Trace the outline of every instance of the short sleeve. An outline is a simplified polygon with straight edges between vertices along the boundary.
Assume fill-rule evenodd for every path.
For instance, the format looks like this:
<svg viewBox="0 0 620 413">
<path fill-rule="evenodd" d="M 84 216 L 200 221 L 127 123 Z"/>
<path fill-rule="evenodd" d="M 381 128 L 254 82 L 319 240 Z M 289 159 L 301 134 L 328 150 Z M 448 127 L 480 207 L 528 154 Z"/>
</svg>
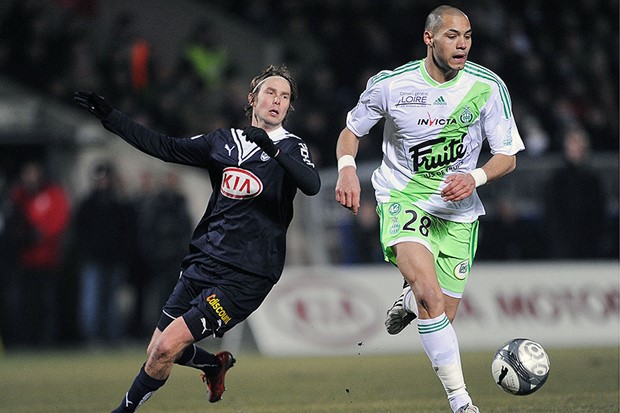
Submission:
<svg viewBox="0 0 620 413">
<path fill-rule="evenodd" d="M 386 96 L 382 87 L 382 82 L 373 83 L 369 80 L 366 90 L 361 94 L 357 104 L 347 115 L 346 122 L 347 128 L 353 132 L 356 136 L 361 137 L 369 133 L 370 129 L 384 116 L 386 110 L 385 107 Z"/>
<path fill-rule="evenodd" d="M 509 97 L 506 99 L 501 99 L 500 94 L 496 91 L 484 112 L 483 125 L 484 133 L 489 145 L 492 154 L 514 155 L 525 148 L 517 127 L 509 103 Z"/>
</svg>

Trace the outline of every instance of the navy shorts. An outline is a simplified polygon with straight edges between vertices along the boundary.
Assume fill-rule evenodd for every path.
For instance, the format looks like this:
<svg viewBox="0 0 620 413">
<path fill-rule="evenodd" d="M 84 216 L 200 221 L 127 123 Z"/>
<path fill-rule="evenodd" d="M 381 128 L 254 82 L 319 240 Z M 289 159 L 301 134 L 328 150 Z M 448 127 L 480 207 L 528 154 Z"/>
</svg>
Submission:
<svg viewBox="0 0 620 413">
<path fill-rule="evenodd" d="M 245 319 L 258 308 L 272 288 L 274 283 L 270 280 L 218 262 L 208 257 L 201 257 L 198 261 L 194 260 L 182 273 L 173 291 L 163 308 L 162 314 L 158 323 L 158 328 L 162 331 L 175 319 L 182 316 L 196 341 L 209 336 L 222 337 L 224 333 Z"/>
</svg>

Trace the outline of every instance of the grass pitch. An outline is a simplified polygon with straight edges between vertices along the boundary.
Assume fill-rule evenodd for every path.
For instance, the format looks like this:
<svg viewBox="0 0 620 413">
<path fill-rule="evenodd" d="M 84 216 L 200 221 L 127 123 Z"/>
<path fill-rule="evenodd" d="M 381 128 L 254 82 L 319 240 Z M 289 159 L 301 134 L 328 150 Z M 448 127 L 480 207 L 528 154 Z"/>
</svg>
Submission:
<svg viewBox="0 0 620 413">
<path fill-rule="evenodd" d="M 250 353 L 239 353 L 236 366 L 226 375 L 227 390 L 221 403 L 209 404 L 197 370 L 175 366 L 167 383 L 138 412 L 182 413 L 197 412 L 232 413 L 393 413 L 410 412 L 423 413 L 450 412 L 444 393 L 424 354 L 311 358 L 266 358 Z M 144 352 L 135 348 L 113 351 L 81 351 L 8 353 L 0 357 L 0 412 L 39 413 L 62 412 L 98 413 L 110 411 L 117 406 L 144 360 Z M 591 349 L 548 349 L 551 361 L 551 374 L 543 388 L 530 396 L 513 396 L 501 390 L 493 381 L 490 371 L 492 352 L 466 353 L 462 355 L 465 378 L 474 400 L 483 413 L 619 412 L 619 348 L 595 348 Z"/>
</svg>

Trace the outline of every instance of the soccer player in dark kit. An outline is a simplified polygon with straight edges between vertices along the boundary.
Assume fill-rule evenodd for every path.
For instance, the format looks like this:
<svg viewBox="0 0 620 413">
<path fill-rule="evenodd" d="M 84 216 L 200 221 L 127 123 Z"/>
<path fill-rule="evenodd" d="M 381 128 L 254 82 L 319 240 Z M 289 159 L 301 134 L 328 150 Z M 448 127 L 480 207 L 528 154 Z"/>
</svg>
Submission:
<svg viewBox="0 0 620 413">
<path fill-rule="evenodd" d="M 175 138 L 145 128 L 114 108 L 102 97 L 92 92 L 76 92 L 73 100 L 99 118 L 106 129 L 116 134 L 141 151 L 165 161 L 208 169 L 213 191 L 204 215 L 194 231 L 187 255 L 181 265 L 181 275 L 164 308 L 147 350 L 147 359 L 119 406 L 113 412 L 133 412 L 167 381 L 174 363 L 200 369 L 208 390 L 209 402 L 217 402 L 223 397 L 225 373 L 234 365 L 235 360 L 230 352 L 210 353 L 194 344 L 209 336 L 220 337 L 258 308 L 281 275 L 285 261 L 286 233 L 293 215 L 293 199 L 298 189 L 310 196 L 318 193 L 321 183 L 307 146 L 303 140 L 284 129 L 283 124 L 297 95 L 297 84 L 285 66 L 269 66 L 251 81 L 246 110 L 252 125 L 243 129 L 222 129 L 188 138 Z"/>
</svg>

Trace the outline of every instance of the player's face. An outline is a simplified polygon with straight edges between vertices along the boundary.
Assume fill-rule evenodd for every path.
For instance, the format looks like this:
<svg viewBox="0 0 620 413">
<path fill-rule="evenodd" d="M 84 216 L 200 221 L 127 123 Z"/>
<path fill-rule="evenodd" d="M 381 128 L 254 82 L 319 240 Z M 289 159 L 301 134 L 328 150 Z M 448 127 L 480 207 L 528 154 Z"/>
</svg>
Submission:
<svg viewBox="0 0 620 413">
<path fill-rule="evenodd" d="M 455 76 L 458 71 L 464 68 L 472 42 L 471 36 L 472 32 L 469 20 L 466 16 L 459 14 L 455 15 L 445 15 L 443 18 L 443 24 L 433 33 L 426 31 L 424 37 L 425 42 L 429 48 L 429 57 L 431 57 L 433 66 L 445 75 L 446 81 Z"/>
<path fill-rule="evenodd" d="M 252 125 L 263 128 L 268 131 L 272 130 L 280 126 L 283 122 L 290 107 L 291 91 L 290 84 L 286 79 L 279 77 L 270 77 L 265 80 L 256 93 L 248 96 L 249 101 L 253 108 L 252 119 Z"/>
</svg>

